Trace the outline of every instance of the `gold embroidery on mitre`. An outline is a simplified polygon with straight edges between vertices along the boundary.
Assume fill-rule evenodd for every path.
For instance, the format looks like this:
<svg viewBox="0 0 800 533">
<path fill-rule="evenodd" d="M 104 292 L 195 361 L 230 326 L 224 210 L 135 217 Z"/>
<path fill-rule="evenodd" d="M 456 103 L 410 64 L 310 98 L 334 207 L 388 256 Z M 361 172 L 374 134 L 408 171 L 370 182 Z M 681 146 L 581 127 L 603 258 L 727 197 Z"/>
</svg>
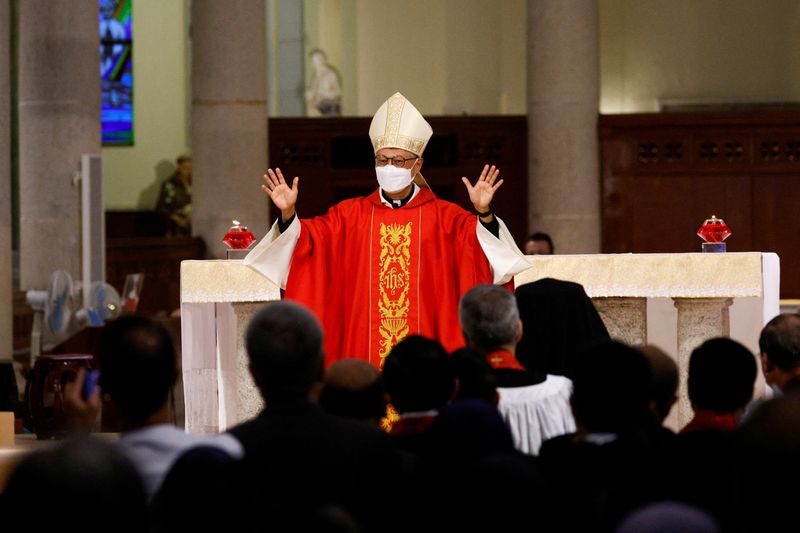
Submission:
<svg viewBox="0 0 800 533">
<path fill-rule="evenodd" d="M 404 149 L 417 155 L 421 155 L 425 141 L 425 140 L 418 139 L 394 133 L 377 137 L 373 142 L 374 151 L 377 153 L 378 150 L 388 147 Z"/>
<path fill-rule="evenodd" d="M 385 135 L 388 136 L 396 135 L 399 133 L 402 114 L 406 101 L 404 97 L 398 93 L 397 93 L 387 100 L 387 119 L 385 130 Z"/>
<path fill-rule="evenodd" d="M 375 152 L 383 148 L 389 147 L 407 150 L 417 155 L 421 155 L 423 149 L 428 139 L 415 138 L 400 133 L 402 118 L 405 106 L 407 102 L 406 98 L 397 93 L 391 97 L 386 102 L 387 108 L 385 128 L 383 134 L 373 139 L 373 146 Z"/>
<path fill-rule="evenodd" d="M 379 295 L 378 308 L 380 315 L 379 333 L 381 337 L 379 344 L 381 348 L 378 353 L 381 367 L 385 358 L 394 346 L 408 334 L 409 330 L 408 322 L 410 278 L 410 253 L 412 222 L 405 224 L 380 224 L 379 287 Z"/>
</svg>

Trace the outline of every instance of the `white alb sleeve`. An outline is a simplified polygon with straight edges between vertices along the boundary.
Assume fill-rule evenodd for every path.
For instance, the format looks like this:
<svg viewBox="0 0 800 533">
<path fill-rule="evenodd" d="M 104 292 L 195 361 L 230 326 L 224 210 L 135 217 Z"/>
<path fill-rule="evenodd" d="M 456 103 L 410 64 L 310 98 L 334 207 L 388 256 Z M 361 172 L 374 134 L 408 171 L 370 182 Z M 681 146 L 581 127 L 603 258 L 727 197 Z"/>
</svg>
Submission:
<svg viewBox="0 0 800 533">
<path fill-rule="evenodd" d="M 282 289 L 285 289 L 294 250 L 297 244 L 302 227 L 296 215 L 294 219 L 284 233 L 279 231 L 277 220 L 262 240 L 244 259 L 245 264 L 263 275 Z"/>
<path fill-rule="evenodd" d="M 499 226 L 499 237 L 496 237 L 478 221 L 476 230 L 479 243 L 492 268 L 493 284 L 503 284 L 509 281 L 516 275 L 531 267 L 531 265 L 516 245 L 508 229 L 502 220 L 496 216 Z"/>
</svg>

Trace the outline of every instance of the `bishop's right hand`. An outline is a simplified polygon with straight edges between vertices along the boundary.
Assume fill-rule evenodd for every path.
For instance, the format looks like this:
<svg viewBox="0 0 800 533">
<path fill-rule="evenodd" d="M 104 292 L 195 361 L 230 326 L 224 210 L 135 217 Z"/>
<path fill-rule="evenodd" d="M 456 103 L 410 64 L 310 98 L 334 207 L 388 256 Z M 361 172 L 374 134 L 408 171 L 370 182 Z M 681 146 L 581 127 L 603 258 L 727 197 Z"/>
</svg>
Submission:
<svg viewBox="0 0 800 533">
<path fill-rule="evenodd" d="M 298 189 L 299 177 L 294 177 L 291 188 L 287 183 L 280 169 L 276 167 L 275 171 L 269 168 L 263 178 L 265 182 L 261 187 L 270 198 L 276 207 L 281 210 L 282 218 L 284 222 L 289 220 L 295 213 L 295 206 L 298 194 Z"/>
</svg>

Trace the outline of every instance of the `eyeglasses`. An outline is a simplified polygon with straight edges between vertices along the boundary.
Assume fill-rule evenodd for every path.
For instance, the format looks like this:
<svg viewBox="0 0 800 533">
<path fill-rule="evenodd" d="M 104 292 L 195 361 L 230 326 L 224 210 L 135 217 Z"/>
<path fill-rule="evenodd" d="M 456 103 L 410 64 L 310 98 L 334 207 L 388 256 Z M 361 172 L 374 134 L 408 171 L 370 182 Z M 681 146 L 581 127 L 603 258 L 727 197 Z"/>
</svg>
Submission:
<svg viewBox="0 0 800 533">
<path fill-rule="evenodd" d="M 382 167 L 390 163 L 396 167 L 400 167 L 405 166 L 406 162 L 418 159 L 417 157 L 403 158 L 399 156 L 389 158 L 382 156 L 376 156 L 375 161 L 377 166 Z"/>
</svg>

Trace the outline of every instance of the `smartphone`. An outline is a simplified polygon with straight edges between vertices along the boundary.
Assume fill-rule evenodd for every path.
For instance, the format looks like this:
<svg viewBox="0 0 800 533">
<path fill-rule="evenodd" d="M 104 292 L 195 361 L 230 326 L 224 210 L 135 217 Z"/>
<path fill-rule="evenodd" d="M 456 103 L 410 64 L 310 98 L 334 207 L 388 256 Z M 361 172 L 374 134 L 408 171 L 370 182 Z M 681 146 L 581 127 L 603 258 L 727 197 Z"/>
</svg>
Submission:
<svg viewBox="0 0 800 533">
<path fill-rule="evenodd" d="M 92 369 L 86 369 L 85 376 L 83 385 L 82 396 L 84 400 L 87 400 L 90 396 L 96 392 L 98 385 L 99 371 Z"/>
</svg>

